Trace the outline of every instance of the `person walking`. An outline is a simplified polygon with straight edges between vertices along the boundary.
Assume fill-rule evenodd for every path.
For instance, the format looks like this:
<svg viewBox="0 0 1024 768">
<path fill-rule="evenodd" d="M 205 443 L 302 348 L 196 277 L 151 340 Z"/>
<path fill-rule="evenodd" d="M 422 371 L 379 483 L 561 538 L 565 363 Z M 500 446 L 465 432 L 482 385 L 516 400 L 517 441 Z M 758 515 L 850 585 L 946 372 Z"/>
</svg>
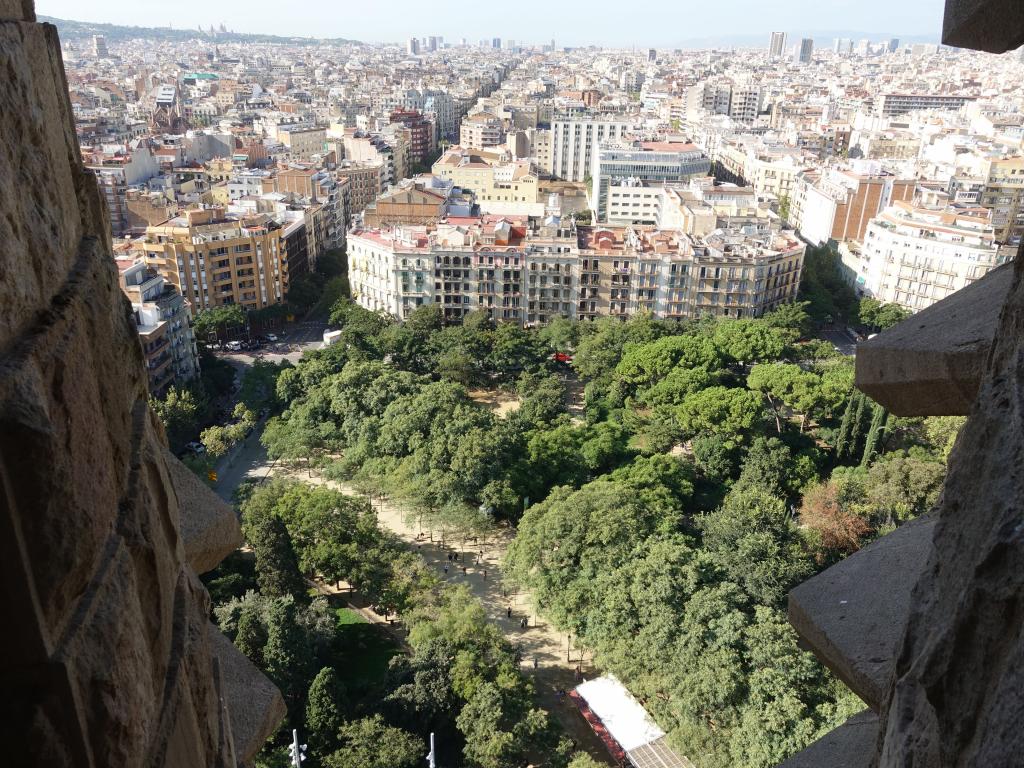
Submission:
<svg viewBox="0 0 1024 768">
<path fill-rule="evenodd" d="M 443 568 L 444 574 L 447 575 L 449 570 L 449 565 L 447 564 L 445 564 Z"/>
<path fill-rule="evenodd" d="M 538 667 L 538 658 L 536 654 L 535 654 L 533 658 L 533 668 L 536 670 Z"/>
<path fill-rule="evenodd" d="M 512 613 L 512 609 L 511 605 L 509 605 L 506 610 L 507 618 L 511 618 Z"/>
</svg>

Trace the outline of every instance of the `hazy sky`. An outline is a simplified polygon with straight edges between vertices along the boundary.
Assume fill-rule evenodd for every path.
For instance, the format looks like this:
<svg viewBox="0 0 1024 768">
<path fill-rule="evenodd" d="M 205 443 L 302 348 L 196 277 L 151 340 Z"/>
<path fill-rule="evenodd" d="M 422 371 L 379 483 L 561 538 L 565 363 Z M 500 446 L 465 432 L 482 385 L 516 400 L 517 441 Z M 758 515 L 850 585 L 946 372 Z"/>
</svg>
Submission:
<svg viewBox="0 0 1024 768">
<path fill-rule="evenodd" d="M 768 33 L 772 30 L 795 32 L 844 30 L 901 35 L 928 35 L 939 38 L 944 0 L 663 0 L 642 4 L 608 0 L 523 0 L 443 4 L 422 0 L 280 2 L 276 0 L 231 0 L 222 3 L 205 0 L 36 0 L 37 13 L 66 19 L 145 26 L 203 27 L 223 23 L 233 31 L 326 37 L 344 37 L 368 41 L 400 41 L 412 36 L 440 35 L 450 42 L 465 36 L 472 43 L 484 38 L 501 37 L 529 43 L 555 39 L 558 44 L 668 45 L 696 38 Z"/>
</svg>

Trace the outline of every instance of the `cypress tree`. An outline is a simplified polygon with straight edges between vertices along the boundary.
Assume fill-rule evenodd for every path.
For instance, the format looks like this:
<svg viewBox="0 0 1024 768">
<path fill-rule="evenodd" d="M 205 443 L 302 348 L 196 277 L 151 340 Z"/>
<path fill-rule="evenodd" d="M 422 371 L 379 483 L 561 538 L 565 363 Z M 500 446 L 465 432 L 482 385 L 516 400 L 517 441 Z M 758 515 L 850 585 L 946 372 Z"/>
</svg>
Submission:
<svg viewBox="0 0 1024 768">
<path fill-rule="evenodd" d="M 334 668 L 324 667 L 316 675 L 309 687 L 306 711 L 306 727 L 315 743 L 318 752 L 324 754 L 334 750 L 338 743 L 338 732 L 344 720 L 343 713 L 345 696 L 343 687 Z"/>
<path fill-rule="evenodd" d="M 260 594 L 273 598 L 291 596 L 304 603 L 308 598 L 305 582 L 302 578 L 289 534 L 283 522 L 273 514 L 262 514 L 252 519 L 247 527 L 247 534 L 255 556 L 256 576 Z"/>
<path fill-rule="evenodd" d="M 861 461 L 860 466 L 866 469 L 873 460 L 881 443 L 884 433 L 885 424 L 888 416 L 886 409 L 879 404 L 875 403 L 871 422 L 865 443 L 864 450 Z"/>
<path fill-rule="evenodd" d="M 845 456 L 848 451 L 854 410 L 855 409 L 854 402 L 857 396 L 852 392 L 848 399 L 836 441 L 835 450 L 837 460 L 841 460 Z"/>
<path fill-rule="evenodd" d="M 858 392 L 856 398 L 856 406 L 852 420 L 850 434 L 846 450 L 846 457 L 851 458 L 855 456 L 861 443 L 864 427 L 865 413 L 867 398 L 862 392 Z"/>
<path fill-rule="evenodd" d="M 286 597 L 273 600 L 267 613 L 267 640 L 262 650 L 267 674 L 283 693 L 292 716 L 300 717 L 304 710 L 301 706 L 312 674 L 313 654 L 307 635 L 298 622 L 298 608 L 293 598 Z"/>
</svg>

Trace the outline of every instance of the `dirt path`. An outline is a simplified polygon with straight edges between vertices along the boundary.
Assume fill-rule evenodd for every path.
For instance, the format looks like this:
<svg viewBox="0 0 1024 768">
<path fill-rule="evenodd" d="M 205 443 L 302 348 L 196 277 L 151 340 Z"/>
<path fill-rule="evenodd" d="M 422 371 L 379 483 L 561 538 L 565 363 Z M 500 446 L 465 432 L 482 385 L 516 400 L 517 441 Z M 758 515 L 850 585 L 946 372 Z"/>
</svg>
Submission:
<svg viewBox="0 0 1024 768">
<path fill-rule="evenodd" d="M 568 646 L 569 637 L 535 615 L 528 592 L 515 592 L 503 580 L 501 562 L 513 535 L 509 529 L 501 529 L 480 543 L 468 542 L 464 551 L 458 539 L 442 543 L 436 538 L 432 541 L 426 531 L 421 533 L 405 509 L 386 499 L 374 499 L 372 503 L 381 525 L 395 533 L 419 553 L 425 561 L 437 569 L 438 574 L 445 582 L 466 584 L 484 607 L 489 617 L 502 631 L 508 641 L 522 650 L 523 672 L 533 676 L 541 705 L 555 716 L 578 746 L 602 762 L 612 764 L 603 746 L 574 706 L 566 699 L 560 700 L 556 692 L 569 689 L 578 684 L 574 670 L 580 664 L 584 680 L 597 675 L 589 655 Z M 363 495 L 347 484 L 325 479 L 315 472 L 312 478 L 304 469 L 290 470 L 277 465 L 273 474 L 309 483 L 324 485 L 354 496 Z M 448 553 L 458 553 L 458 560 L 448 563 Z M 525 617 L 528 625 L 525 629 L 520 624 Z"/>
</svg>

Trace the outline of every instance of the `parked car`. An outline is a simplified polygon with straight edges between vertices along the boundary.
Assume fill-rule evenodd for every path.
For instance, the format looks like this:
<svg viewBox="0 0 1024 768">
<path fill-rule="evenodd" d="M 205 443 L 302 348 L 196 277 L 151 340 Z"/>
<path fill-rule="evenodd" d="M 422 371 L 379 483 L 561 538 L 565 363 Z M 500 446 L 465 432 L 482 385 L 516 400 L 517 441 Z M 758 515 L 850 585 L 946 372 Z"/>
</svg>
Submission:
<svg viewBox="0 0 1024 768">
<path fill-rule="evenodd" d="M 266 336 L 267 341 L 271 343 L 275 343 L 279 341 L 279 337 L 276 335 L 272 333 L 268 333 Z"/>
<path fill-rule="evenodd" d="M 201 455 L 205 453 L 206 449 L 204 445 L 199 442 L 194 441 L 188 443 L 185 447 L 186 451 L 190 452 L 196 455 Z"/>
<path fill-rule="evenodd" d="M 242 350 L 243 346 L 242 341 L 229 341 L 226 345 L 226 349 L 230 352 L 238 352 Z"/>
</svg>

